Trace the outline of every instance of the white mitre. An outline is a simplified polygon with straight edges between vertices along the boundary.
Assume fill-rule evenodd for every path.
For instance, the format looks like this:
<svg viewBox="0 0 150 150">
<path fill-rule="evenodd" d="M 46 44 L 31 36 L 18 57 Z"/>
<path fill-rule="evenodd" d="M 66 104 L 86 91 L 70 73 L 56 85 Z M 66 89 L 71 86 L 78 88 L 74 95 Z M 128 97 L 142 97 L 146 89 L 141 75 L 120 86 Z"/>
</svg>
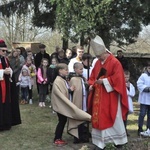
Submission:
<svg viewBox="0 0 150 150">
<path fill-rule="evenodd" d="M 102 38 L 97 35 L 96 36 L 94 39 L 91 39 L 90 44 L 96 56 L 98 56 L 105 52 L 106 52 L 106 48 L 104 43 L 102 39 Z"/>
</svg>

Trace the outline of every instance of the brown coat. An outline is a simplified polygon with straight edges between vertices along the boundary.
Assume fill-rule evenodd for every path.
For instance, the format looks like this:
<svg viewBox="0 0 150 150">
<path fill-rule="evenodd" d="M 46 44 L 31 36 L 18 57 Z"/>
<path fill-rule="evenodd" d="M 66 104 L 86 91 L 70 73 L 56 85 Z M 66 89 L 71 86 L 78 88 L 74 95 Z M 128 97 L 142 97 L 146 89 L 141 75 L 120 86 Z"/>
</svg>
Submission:
<svg viewBox="0 0 150 150">
<path fill-rule="evenodd" d="M 85 112 L 80 109 L 69 100 L 69 93 L 66 85 L 66 81 L 62 78 L 58 76 L 57 77 L 53 83 L 53 87 L 51 97 L 52 100 L 51 101 L 53 110 L 68 117 L 68 122 L 67 129 L 68 133 L 72 135 L 77 137 L 78 139 L 78 125 L 79 125 L 86 121 L 91 121 L 91 115 Z"/>
</svg>

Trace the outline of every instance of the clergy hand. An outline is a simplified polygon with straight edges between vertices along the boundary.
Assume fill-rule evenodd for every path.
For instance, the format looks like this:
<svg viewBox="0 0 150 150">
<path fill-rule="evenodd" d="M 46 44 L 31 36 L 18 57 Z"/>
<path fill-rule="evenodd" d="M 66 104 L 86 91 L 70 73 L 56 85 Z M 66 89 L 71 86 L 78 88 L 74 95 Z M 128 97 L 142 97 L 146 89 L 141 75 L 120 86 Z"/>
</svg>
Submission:
<svg viewBox="0 0 150 150">
<path fill-rule="evenodd" d="M 10 68 L 6 68 L 4 71 L 4 75 L 5 74 L 9 75 L 11 73 L 11 69 Z"/>
<path fill-rule="evenodd" d="M 89 87 L 89 91 L 92 91 L 93 89 L 93 85 L 90 85 Z"/>
<path fill-rule="evenodd" d="M 102 79 L 98 79 L 98 81 L 97 79 L 95 83 L 99 84 L 103 84 L 103 80 Z"/>
</svg>

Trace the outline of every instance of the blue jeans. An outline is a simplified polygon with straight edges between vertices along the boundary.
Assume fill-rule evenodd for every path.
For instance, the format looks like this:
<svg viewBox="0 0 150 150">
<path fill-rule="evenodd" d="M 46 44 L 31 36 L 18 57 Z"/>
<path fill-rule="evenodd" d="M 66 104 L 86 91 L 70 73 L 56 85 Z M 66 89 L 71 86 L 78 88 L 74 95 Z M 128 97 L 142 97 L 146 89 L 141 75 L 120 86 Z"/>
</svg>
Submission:
<svg viewBox="0 0 150 150">
<path fill-rule="evenodd" d="M 28 87 L 21 87 L 21 96 L 22 100 L 23 100 L 27 101 L 28 93 Z"/>
<path fill-rule="evenodd" d="M 150 105 L 140 104 L 140 112 L 138 120 L 138 125 L 141 129 L 143 127 L 144 119 L 144 118 L 147 113 L 147 128 L 149 128 L 150 130 Z"/>
</svg>

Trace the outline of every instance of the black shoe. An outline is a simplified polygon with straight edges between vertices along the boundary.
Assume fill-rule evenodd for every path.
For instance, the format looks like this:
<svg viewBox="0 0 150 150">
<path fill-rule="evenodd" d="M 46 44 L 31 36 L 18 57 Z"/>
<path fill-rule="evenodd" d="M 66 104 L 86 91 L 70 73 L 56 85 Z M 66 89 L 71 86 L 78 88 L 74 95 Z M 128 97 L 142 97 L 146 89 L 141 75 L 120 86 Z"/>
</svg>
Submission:
<svg viewBox="0 0 150 150">
<path fill-rule="evenodd" d="M 0 131 L 10 130 L 11 128 L 11 126 L 5 126 L 7 127 L 0 128 Z"/>
<path fill-rule="evenodd" d="M 128 132 L 126 133 L 129 138 L 130 136 L 130 134 Z"/>
<path fill-rule="evenodd" d="M 73 143 L 76 144 L 81 143 L 81 140 L 75 137 L 74 136 L 74 140 Z"/>
<path fill-rule="evenodd" d="M 88 134 L 89 138 L 93 137 L 92 136 L 90 132 Z"/>
<path fill-rule="evenodd" d="M 84 143 L 89 143 L 89 139 L 87 138 L 83 139 L 81 139 L 81 142 Z"/>
<path fill-rule="evenodd" d="M 118 149 L 122 149 L 123 145 L 113 145 Z"/>
<path fill-rule="evenodd" d="M 95 150 L 104 150 L 106 148 L 104 147 L 103 149 L 96 146 L 94 149 Z"/>
<path fill-rule="evenodd" d="M 143 130 L 144 129 L 140 128 L 138 130 L 138 134 L 137 132 L 138 136 L 140 136 L 140 132 L 143 132 Z"/>
</svg>

